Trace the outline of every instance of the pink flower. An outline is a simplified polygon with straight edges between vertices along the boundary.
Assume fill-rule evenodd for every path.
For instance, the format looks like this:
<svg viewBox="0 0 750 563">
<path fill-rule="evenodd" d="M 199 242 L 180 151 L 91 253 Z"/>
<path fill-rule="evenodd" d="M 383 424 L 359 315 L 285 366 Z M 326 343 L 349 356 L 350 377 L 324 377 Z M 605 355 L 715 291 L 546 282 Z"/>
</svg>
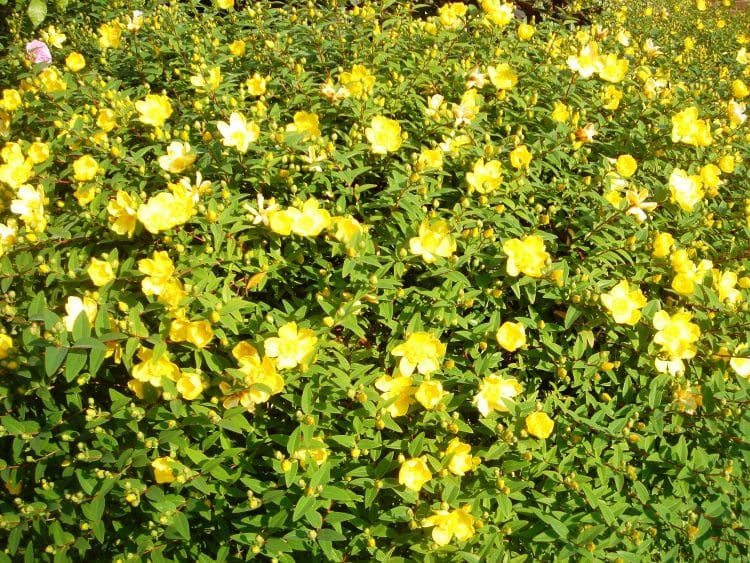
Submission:
<svg viewBox="0 0 750 563">
<path fill-rule="evenodd" d="M 44 42 L 37 40 L 33 40 L 26 45 L 27 56 L 34 64 L 47 63 L 52 63 L 52 57 L 48 47 Z"/>
</svg>

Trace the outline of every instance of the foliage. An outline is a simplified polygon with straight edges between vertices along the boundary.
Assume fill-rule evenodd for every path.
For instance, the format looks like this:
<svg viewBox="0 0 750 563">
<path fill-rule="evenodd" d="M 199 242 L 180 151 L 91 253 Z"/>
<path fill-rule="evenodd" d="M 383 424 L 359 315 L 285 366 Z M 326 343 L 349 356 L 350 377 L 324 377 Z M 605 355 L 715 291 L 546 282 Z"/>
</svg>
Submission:
<svg viewBox="0 0 750 563">
<path fill-rule="evenodd" d="M 21 11 L 10 21 L 14 39 L 0 67 L 0 187 L 0 400 L 1 560 L 127 559 L 221 561 L 232 559 L 425 561 L 638 560 L 728 560 L 741 558 L 750 544 L 748 307 L 750 130 L 745 119 L 750 73 L 748 18 L 702 2 L 610 2 L 590 28 L 556 22 L 518 23 L 507 4 L 486 0 L 478 7 L 447 3 L 435 17 L 416 20 L 403 2 L 257 5 L 241 8 L 226 0 L 202 11 L 188 2 L 153 5 L 95 1 L 35 35 Z M 53 61 L 34 43 L 44 38 Z"/>
</svg>

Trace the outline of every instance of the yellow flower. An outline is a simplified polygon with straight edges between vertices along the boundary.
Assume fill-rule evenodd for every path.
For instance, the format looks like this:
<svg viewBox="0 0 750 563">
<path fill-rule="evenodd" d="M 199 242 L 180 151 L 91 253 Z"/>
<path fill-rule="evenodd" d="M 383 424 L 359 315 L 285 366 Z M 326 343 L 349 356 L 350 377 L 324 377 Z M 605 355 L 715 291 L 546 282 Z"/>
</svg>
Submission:
<svg viewBox="0 0 750 563">
<path fill-rule="evenodd" d="M 203 71 L 198 74 L 190 77 L 190 84 L 200 93 L 213 92 L 217 90 L 221 83 L 221 70 L 219 66 L 209 69 L 207 75 Z"/>
<path fill-rule="evenodd" d="M 193 373 L 188 374 L 182 373 L 180 377 L 176 382 L 176 389 L 185 400 L 193 400 L 199 397 L 203 390 L 203 384 L 200 375 Z"/>
<path fill-rule="evenodd" d="M 18 230 L 15 222 L 11 220 L 6 223 L 8 224 L 0 223 L 0 256 L 3 256 L 10 249 L 14 246 L 17 240 Z"/>
<path fill-rule="evenodd" d="M 10 112 L 16 111 L 15 110 L 22 105 L 22 100 L 21 96 L 17 90 L 13 89 L 3 89 L 3 96 L 0 100 L 0 109 Z"/>
<path fill-rule="evenodd" d="M 147 276 L 141 282 L 143 291 L 145 295 L 160 295 L 174 273 L 174 265 L 166 251 L 154 251 L 152 259 L 142 259 L 138 261 L 138 267 L 139 271 Z"/>
<path fill-rule="evenodd" d="M 602 92 L 601 97 L 604 109 L 612 110 L 612 111 L 616 110 L 619 106 L 620 100 L 622 99 L 623 93 L 614 86 L 609 84 Z"/>
<path fill-rule="evenodd" d="M 113 48 L 119 48 L 121 41 L 122 29 L 118 21 L 113 21 L 101 25 L 98 30 L 99 36 L 99 45 L 102 49 Z"/>
<path fill-rule="evenodd" d="M 653 256 L 659 258 L 669 256 L 671 247 L 674 245 L 675 241 L 673 237 L 670 233 L 657 233 L 654 239 L 653 246 Z"/>
<path fill-rule="evenodd" d="M 285 324 L 279 328 L 278 337 L 267 338 L 264 343 L 265 355 L 276 359 L 276 365 L 278 369 L 284 369 L 293 368 L 299 365 L 304 372 L 315 353 L 317 338 L 311 329 L 303 328 L 298 330 L 296 322 L 292 321 Z"/>
<path fill-rule="evenodd" d="M 503 246 L 503 251 L 508 255 L 507 270 L 508 274 L 515 277 L 522 273 L 532 277 L 538 278 L 542 276 L 543 271 L 550 256 L 546 251 L 544 241 L 539 235 L 530 235 L 520 239 L 511 239 L 505 242 Z"/>
<path fill-rule="evenodd" d="M 69 296 L 66 302 L 65 309 L 67 314 L 62 319 L 68 331 L 73 331 L 76 320 L 83 313 L 88 320 L 90 327 L 95 322 L 98 310 L 97 302 L 85 295 L 82 299 L 75 296 Z"/>
<path fill-rule="evenodd" d="M 441 383 L 439 381 L 431 380 L 421 382 L 414 395 L 415 399 L 427 410 L 431 410 L 435 408 L 446 394 Z"/>
<path fill-rule="evenodd" d="M 278 374 L 271 358 L 267 356 L 262 359 L 254 346 L 244 341 L 237 344 L 232 350 L 232 354 L 239 363 L 239 371 L 244 375 L 244 383 L 247 388 L 241 392 L 233 394 L 224 401 L 225 408 L 231 408 L 240 404 L 246 407 L 249 412 L 254 412 L 255 405 L 269 401 L 271 395 L 280 393 L 284 386 L 284 379 Z M 225 383 L 223 389 L 228 387 Z"/>
<path fill-rule="evenodd" d="M 9 355 L 9 351 L 13 348 L 13 342 L 10 336 L 4 333 L 0 333 L 0 360 L 6 359 Z"/>
<path fill-rule="evenodd" d="M 182 472 L 183 466 L 173 458 L 168 456 L 164 456 L 156 459 L 150 463 L 154 473 L 154 478 L 157 484 L 166 484 L 174 482 L 178 474 Z"/>
<path fill-rule="evenodd" d="M 475 533 L 475 518 L 469 513 L 468 509 L 460 508 L 450 512 L 443 510 L 434 511 L 433 516 L 426 518 L 422 521 L 422 527 L 433 527 L 432 538 L 438 546 L 448 545 L 454 536 L 460 541 L 465 541 L 471 538 Z"/>
<path fill-rule="evenodd" d="M 312 459 L 318 467 L 324 464 L 328 457 L 328 450 L 324 440 L 319 437 L 313 437 L 311 440 L 311 446 L 318 446 L 296 450 L 291 454 L 291 458 L 299 461 L 301 466 L 304 468 L 306 467 L 307 459 Z"/>
<path fill-rule="evenodd" d="M 463 18 L 465 17 L 467 10 L 467 6 L 461 2 L 450 2 L 442 5 L 438 11 L 439 20 L 444 27 L 448 29 L 458 29 L 463 23 Z"/>
<path fill-rule="evenodd" d="M 600 78 L 609 82 L 618 83 L 622 81 L 627 73 L 630 65 L 626 59 L 618 59 L 616 55 L 612 54 L 608 54 L 601 62 L 601 67 L 599 71 Z"/>
<path fill-rule="evenodd" d="M 175 174 L 182 173 L 193 164 L 197 157 L 197 155 L 191 152 L 191 146 L 188 142 L 173 141 L 167 148 L 167 155 L 160 156 L 158 160 L 160 167 L 164 170 Z"/>
<path fill-rule="evenodd" d="M 551 436 L 554 426 L 554 422 L 545 412 L 534 412 L 527 416 L 525 420 L 526 429 L 529 435 L 542 439 L 546 439 Z"/>
<path fill-rule="evenodd" d="M 252 96 L 258 97 L 266 93 L 267 85 L 267 78 L 263 77 L 258 73 L 256 71 L 252 77 L 247 79 L 245 83 L 249 94 Z"/>
<path fill-rule="evenodd" d="M 505 26 L 514 20 L 515 16 L 514 8 L 513 4 L 498 0 L 482 0 L 481 5 L 483 11 L 485 12 L 487 20 L 496 25 L 501 27 Z"/>
<path fill-rule="evenodd" d="M 172 114 L 173 110 L 168 96 L 164 95 L 149 94 L 142 100 L 135 102 L 135 107 L 139 114 L 139 120 L 143 123 L 156 127 L 161 127 Z"/>
<path fill-rule="evenodd" d="M 331 218 L 332 223 L 335 227 L 334 238 L 348 246 L 351 246 L 355 244 L 360 236 L 367 230 L 367 227 L 351 216 L 340 216 Z"/>
<path fill-rule="evenodd" d="M 573 55 L 567 58 L 567 63 L 570 69 L 579 73 L 582 77 L 587 78 L 600 71 L 602 64 L 599 57 L 598 44 L 595 42 L 590 42 L 580 50 L 577 56 Z"/>
<path fill-rule="evenodd" d="M 407 488 L 416 492 L 420 491 L 424 484 L 432 478 L 432 474 L 428 467 L 424 457 L 419 458 L 414 458 L 404 461 L 400 467 L 398 480 L 399 484 L 403 485 Z"/>
<path fill-rule="evenodd" d="M 417 170 L 421 171 L 430 168 L 437 170 L 441 170 L 443 166 L 443 152 L 439 149 L 423 149 L 420 154 L 417 161 Z"/>
<path fill-rule="evenodd" d="M 77 52 L 73 52 L 66 57 L 65 63 L 67 68 L 73 72 L 78 72 L 83 69 L 86 65 L 85 59 L 82 54 Z"/>
<path fill-rule="evenodd" d="M 188 341 L 197 348 L 201 349 L 208 345 L 213 337 L 214 333 L 211 324 L 207 320 L 193 321 L 189 321 L 183 318 L 178 318 L 171 321 L 169 335 L 170 339 L 176 342 Z"/>
<path fill-rule="evenodd" d="M 287 216 L 291 218 L 291 231 L 300 236 L 315 237 L 330 226 L 331 218 L 329 212 L 324 209 L 320 209 L 318 199 L 311 197 L 305 201 L 300 209 L 293 207 L 287 209 Z"/>
<path fill-rule="evenodd" d="M 92 257 L 87 272 L 93 283 L 98 287 L 104 286 L 116 278 L 114 270 L 117 266 L 116 262 L 114 265 L 110 262 L 106 260 L 99 260 Z"/>
<path fill-rule="evenodd" d="M 516 323 L 506 321 L 501 326 L 496 333 L 496 339 L 501 347 L 510 352 L 513 352 L 526 345 L 525 327 L 520 323 Z"/>
<path fill-rule="evenodd" d="M 63 80 L 58 70 L 54 67 L 48 67 L 39 74 L 39 79 L 42 85 L 43 92 L 51 93 L 65 91 L 67 88 L 67 83 Z"/>
<path fill-rule="evenodd" d="M 497 190 L 502 183 L 502 164 L 497 160 L 491 160 L 485 163 L 484 159 L 481 158 L 474 163 L 473 171 L 466 174 L 466 178 L 467 182 L 472 189 L 480 194 L 488 194 Z"/>
<path fill-rule="evenodd" d="M 95 178 L 98 171 L 98 163 L 94 158 L 89 155 L 84 155 L 73 162 L 74 177 L 76 180 L 82 182 L 91 180 Z"/>
<path fill-rule="evenodd" d="M 103 108 L 105 109 L 100 110 L 98 114 L 96 123 L 99 128 L 106 132 L 112 131 L 116 126 L 116 121 L 114 112 L 107 108 Z"/>
<path fill-rule="evenodd" d="M 287 236 L 291 234 L 293 225 L 296 217 L 295 210 L 298 214 L 300 211 L 293 208 L 288 208 L 286 209 L 276 209 L 270 210 L 267 214 L 269 227 L 273 232 L 283 236 Z"/>
<path fill-rule="evenodd" d="M 441 220 L 434 221 L 424 220 L 420 225 L 418 232 L 418 236 L 410 239 L 409 244 L 411 253 L 416 255 L 421 256 L 426 263 L 434 263 L 437 257 L 448 258 L 456 251 L 456 241 L 452 238 L 450 229 L 447 223 Z"/>
<path fill-rule="evenodd" d="M 698 146 L 708 146 L 712 144 L 713 140 L 711 136 L 710 125 L 704 120 L 698 119 L 698 108 L 693 106 L 685 109 L 672 117 L 672 125 L 673 125 L 671 137 L 673 142 L 680 142 L 691 145 Z"/>
<path fill-rule="evenodd" d="M 645 297 L 638 287 L 631 290 L 627 280 L 621 280 L 618 284 L 613 287 L 609 292 L 601 295 L 601 301 L 613 317 L 616 323 L 620 324 L 635 325 L 639 321 L 641 314 L 641 309 L 645 306 L 647 302 Z"/>
<path fill-rule="evenodd" d="M 114 198 L 109 201 L 107 208 L 109 219 L 111 223 L 110 228 L 117 234 L 132 237 L 136 227 L 136 204 L 130 194 L 119 189 Z"/>
<path fill-rule="evenodd" d="M 427 332 L 415 332 L 410 335 L 405 342 L 393 348 L 391 352 L 393 356 L 401 357 L 398 367 L 400 374 L 407 376 L 411 376 L 415 369 L 422 375 L 427 375 L 439 369 L 442 358 L 444 356 L 446 349 L 445 345 L 441 343 L 439 339 Z"/>
<path fill-rule="evenodd" d="M 304 133 L 304 138 L 318 139 L 321 134 L 319 123 L 319 117 L 316 113 L 312 113 L 304 111 L 297 111 L 294 116 L 293 123 L 287 125 L 286 130 L 292 132 Z"/>
<path fill-rule="evenodd" d="M 36 232 L 42 232 L 46 228 L 47 222 L 44 212 L 45 193 L 41 187 L 35 188 L 29 185 L 21 185 L 16 192 L 16 198 L 11 201 L 10 211 L 15 214 L 19 215 L 21 219 L 28 228 Z"/>
<path fill-rule="evenodd" d="M 216 4 L 218 8 L 228 10 L 232 9 L 234 6 L 234 0 L 216 0 Z"/>
<path fill-rule="evenodd" d="M 719 167 L 721 171 L 725 173 L 730 174 L 734 172 L 735 162 L 734 157 L 730 155 L 723 155 L 719 160 Z"/>
<path fill-rule="evenodd" d="M 464 476 L 466 472 L 473 470 L 480 462 L 480 458 L 471 456 L 471 445 L 463 443 L 457 438 L 453 438 L 444 453 L 448 461 L 448 468 L 451 473 L 460 476 Z"/>
<path fill-rule="evenodd" d="M 239 152 L 244 154 L 248 149 L 250 143 L 254 142 L 259 138 L 260 130 L 258 126 L 252 121 L 248 122 L 243 114 L 234 111 L 230 116 L 229 124 L 222 121 L 218 122 L 217 127 L 223 138 L 223 145 L 235 147 Z"/>
<path fill-rule="evenodd" d="M 718 188 L 722 182 L 720 178 L 721 170 L 718 166 L 712 163 L 709 163 L 700 168 L 700 176 L 704 186 L 709 189 L 709 195 L 716 195 Z"/>
<path fill-rule="evenodd" d="M 349 72 L 342 72 L 339 79 L 340 83 L 346 90 L 351 95 L 358 98 L 366 98 L 373 89 L 375 82 L 375 76 L 371 74 L 365 66 L 356 63 Z"/>
<path fill-rule="evenodd" d="M 570 116 L 570 112 L 569 107 L 565 104 L 561 102 L 554 102 L 553 110 L 551 116 L 554 121 L 562 123 L 567 122 Z"/>
<path fill-rule="evenodd" d="M 750 358 L 744 350 L 746 349 L 746 345 L 742 344 L 736 348 L 730 360 L 730 365 L 737 375 L 741 377 L 746 378 L 750 376 Z"/>
<path fill-rule="evenodd" d="M 385 154 L 398 150 L 402 143 L 401 128 L 398 122 L 383 116 L 376 116 L 372 118 L 370 127 L 365 130 L 366 136 L 372 147 L 372 151 L 376 154 Z"/>
<path fill-rule="evenodd" d="M 732 93 L 733 97 L 738 99 L 742 99 L 750 95 L 750 89 L 741 79 L 737 79 L 732 82 Z"/>
<path fill-rule="evenodd" d="M 718 291 L 719 298 L 722 302 L 726 301 L 730 306 L 734 306 L 738 302 L 742 300 L 742 293 L 734 287 L 738 282 L 738 277 L 737 273 L 730 271 L 720 272 L 715 269 L 714 274 L 715 284 Z"/>
<path fill-rule="evenodd" d="M 726 112 L 729 119 L 731 128 L 736 128 L 743 124 L 747 119 L 746 111 L 747 107 L 745 103 L 738 103 L 731 99 L 728 103 Z"/>
<path fill-rule="evenodd" d="M 617 157 L 615 164 L 617 173 L 624 178 L 628 178 L 632 176 L 635 172 L 637 168 L 637 162 L 635 158 L 628 154 L 624 154 Z"/>
<path fill-rule="evenodd" d="M 244 55 L 246 51 L 246 41 L 239 39 L 232 42 L 229 47 L 231 54 L 237 57 L 240 57 Z"/>
<path fill-rule="evenodd" d="M 692 211 L 695 206 L 703 200 L 705 193 L 703 189 L 702 180 L 700 176 L 696 175 L 689 175 L 683 170 L 679 168 L 674 168 L 669 179 L 669 186 L 671 194 L 671 201 L 679 204 L 680 208 L 686 211 Z"/>
<path fill-rule="evenodd" d="M 693 387 L 677 387 L 673 393 L 673 401 L 677 404 L 679 411 L 689 414 L 695 414 L 697 408 L 702 407 L 702 393 L 701 386 L 700 385 Z"/>
<path fill-rule="evenodd" d="M 530 163 L 532 159 L 532 154 L 525 145 L 519 145 L 511 151 L 510 156 L 510 162 L 513 167 L 517 169 L 528 168 Z"/>
<path fill-rule="evenodd" d="M 518 83 L 518 76 L 508 63 L 502 63 L 496 67 L 490 66 L 486 68 L 491 82 L 497 89 L 503 91 L 512 89 Z"/>
<path fill-rule="evenodd" d="M 412 377 L 400 375 L 396 377 L 392 377 L 388 375 L 384 375 L 376 380 L 375 386 L 381 393 L 381 399 L 385 402 L 391 402 L 386 408 L 391 417 L 395 418 L 406 414 L 409 408 L 414 402 L 415 389 L 412 385 Z"/>
<path fill-rule="evenodd" d="M 132 378 L 143 383 L 147 383 L 154 387 L 161 387 L 163 378 L 176 382 L 178 381 L 182 374 L 178 366 L 170 361 L 168 353 L 165 351 L 156 360 L 153 356 L 153 350 L 146 348 L 140 348 L 137 354 L 138 359 L 142 361 L 132 366 Z"/>
<path fill-rule="evenodd" d="M 36 141 L 32 143 L 28 150 L 28 156 L 31 161 L 35 164 L 39 164 L 44 162 L 49 159 L 50 154 L 49 145 L 44 142 Z"/>
<path fill-rule="evenodd" d="M 695 345 L 700 336 L 700 328 L 690 321 L 692 317 L 691 313 L 682 311 L 670 316 L 666 311 L 661 310 L 654 314 L 653 325 L 657 332 L 653 339 L 654 343 L 661 346 L 661 353 L 669 360 L 692 359 L 698 351 Z"/>
<path fill-rule="evenodd" d="M 520 23 L 517 29 L 517 35 L 520 40 L 525 41 L 529 40 L 534 35 L 535 31 L 534 26 L 526 23 Z"/>
<path fill-rule="evenodd" d="M 479 391 L 473 400 L 482 415 L 486 416 L 494 410 L 501 412 L 509 412 L 509 408 L 514 403 L 513 398 L 522 392 L 523 388 L 515 378 L 507 378 L 497 375 L 491 375 L 483 379 Z"/>
</svg>

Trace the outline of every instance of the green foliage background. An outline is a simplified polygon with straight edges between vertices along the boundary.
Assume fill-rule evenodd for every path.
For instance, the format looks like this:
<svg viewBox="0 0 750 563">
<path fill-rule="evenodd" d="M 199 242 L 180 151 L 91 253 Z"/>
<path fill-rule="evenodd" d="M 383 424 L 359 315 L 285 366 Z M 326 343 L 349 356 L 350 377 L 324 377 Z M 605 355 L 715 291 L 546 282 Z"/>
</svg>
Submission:
<svg viewBox="0 0 750 563">
<path fill-rule="evenodd" d="M 14 36 L 0 66 L 0 87 L 22 90 L 23 106 L 9 114 L 4 141 L 49 143 L 50 159 L 34 166 L 31 183 L 44 189 L 48 227 L 31 238 L 21 225 L 17 241 L 0 256 L 0 328 L 14 344 L 0 364 L 0 561 L 81 559 L 342 561 L 727 560 L 740 558 L 750 547 L 748 382 L 728 364 L 748 343 L 747 285 L 740 284 L 741 300 L 733 307 L 721 299 L 711 272 L 689 297 L 673 291 L 670 259 L 652 257 L 654 232 L 669 232 L 695 258 L 744 277 L 748 264 L 748 123 L 731 129 L 725 111 L 733 79 L 750 83 L 750 66 L 736 59 L 748 39 L 748 19 L 718 5 L 700 13 L 691 3 L 609 1 L 592 28 L 538 21 L 533 39 L 520 41 L 515 20 L 504 27 L 488 25 L 474 6 L 456 30 L 413 19 L 403 3 L 269 6 L 199 12 L 190 3 L 70 2 L 64 16 L 45 20 L 68 38 L 52 53 L 66 90 L 45 93 L 23 49 L 36 35 L 22 10 L 9 22 Z M 318 352 L 309 369 L 284 371 L 285 389 L 249 414 L 243 407 L 225 408 L 220 383 L 233 381 L 233 346 L 247 339 L 259 349 L 289 320 L 316 332 Z M 110 230 L 107 205 L 119 189 L 144 202 L 181 176 L 164 172 L 157 160 L 177 138 L 190 142 L 197 157 L 191 170 L 212 183 L 189 222 L 156 236 L 139 226 L 133 239 Z M 390 351 L 417 330 L 432 333 L 448 348 L 440 370 L 433 375 L 448 393 L 436 410 L 413 404 L 407 415 L 393 418 L 374 382 L 398 364 Z M 253 221 L 258 193 L 285 207 L 314 196 L 333 215 L 355 217 L 369 229 L 349 247 L 329 232 L 316 237 L 282 236 Z M 191 319 L 211 319 L 215 336 L 205 349 L 169 338 L 172 316 L 162 302 L 143 294 L 137 261 L 166 250 L 189 294 L 182 304 Z M 652 320 L 657 310 L 689 310 L 701 332 L 697 355 L 678 376 L 658 372 Z M 206 388 L 196 400 L 182 399 L 169 380 L 139 399 L 128 386 L 140 346 L 167 354 L 184 372 L 201 374 Z M 630 62 L 618 109 L 606 109 L 601 92 L 610 84 L 573 73 L 565 61 L 590 40 Z M 713 197 L 707 197 L 690 213 L 670 200 L 669 172 L 677 166 L 692 174 L 728 155 L 736 164 Z M 659 205 L 642 224 L 606 200 L 608 174 L 619 154 L 630 154 L 639 162 L 633 183 Z M 518 73 L 518 84 L 502 96 L 488 82 L 476 117 L 456 126 L 449 105 L 460 103 L 470 72 L 506 62 Z M 542 278 L 508 275 L 503 242 L 532 234 L 541 235 L 552 260 Z M 436 510 L 466 507 L 477 521 L 473 537 L 438 548 L 421 522 Z M 459 247 L 453 256 L 430 263 L 410 252 L 409 242 L 424 220 L 446 220 Z M 483 379 L 493 373 L 517 378 L 524 388 L 508 412 L 482 417 L 472 402 Z M 643 290 L 648 302 L 635 326 L 616 324 L 599 299 L 623 278 Z M 320 89 L 359 63 L 377 78 L 371 96 L 331 103 Z M 672 116 L 692 105 L 710 122 L 714 144 L 698 148 L 671 141 Z M 244 156 L 224 145 L 216 125 L 236 110 L 255 120 L 262 133 Z M 407 136 L 398 152 L 373 155 L 365 131 L 376 114 L 396 119 Z M 503 186 L 485 197 L 467 190 L 466 174 L 480 157 L 504 162 Z M 140 123 L 134 102 L 164 91 L 175 110 L 162 129 Z M 144 10 L 144 24 L 113 49 L 98 45 L 101 24 L 124 20 L 135 8 Z M 77 203 L 73 161 L 91 154 L 100 166 L 90 204 Z M 418 494 L 398 484 L 402 460 L 425 455 L 434 476 Z M 443 451 L 456 435 L 482 463 L 462 477 L 449 473 Z M 62 324 L 67 297 L 88 295 L 100 304 L 93 323 L 80 316 L 71 332 Z M 524 324 L 528 345 L 512 354 L 499 347 L 494 334 L 505 320 Z M 299 110 L 318 114 L 322 133 L 317 141 L 284 131 Z M 444 152 L 442 169 L 419 169 L 418 154 L 465 134 L 467 143 Z M 90 258 L 120 262 L 114 280 L 97 289 L 86 274 Z M 546 441 L 528 435 L 523 421 L 538 409 L 555 419 L 554 433 Z M 150 463 L 167 455 L 180 462 L 180 479 L 158 485 Z M 215 91 L 199 92 L 189 78 L 220 66 L 223 80 Z M 507 154 L 522 143 L 534 154 L 528 170 L 511 168 Z M 294 452 L 319 446 L 322 438 L 329 454 L 322 464 L 294 459 Z M 251 97 L 243 83 L 255 73 L 269 77 L 266 95 Z M 675 398 L 675 391 L 700 387 L 702 405 L 692 410 Z M 113 109 L 118 127 L 102 136 L 94 117 L 105 108 Z M 441 93 L 448 117 L 427 118 L 427 98 Z M 592 143 L 575 143 L 575 131 L 590 122 L 599 131 Z M 73 50 L 85 56 L 86 68 L 74 74 L 63 62 Z M 0 220 L 8 222 L 14 191 L 4 184 Z M 569 105 L 572 116 L 566 123 L 551 119 L 555 101 Z M 232 56 L 228 45 L 242 38 L 245 55 Z M 643 88 L 649 78 L 661 81 L 656 96 Z M 619 30 L 630 32 L 630 47 L 615 39 Z M 318 170 L 303 157 L 324 154 Z M 656 56 L 643 47 L 649 38 L 662 52 Z"/>
</svg>

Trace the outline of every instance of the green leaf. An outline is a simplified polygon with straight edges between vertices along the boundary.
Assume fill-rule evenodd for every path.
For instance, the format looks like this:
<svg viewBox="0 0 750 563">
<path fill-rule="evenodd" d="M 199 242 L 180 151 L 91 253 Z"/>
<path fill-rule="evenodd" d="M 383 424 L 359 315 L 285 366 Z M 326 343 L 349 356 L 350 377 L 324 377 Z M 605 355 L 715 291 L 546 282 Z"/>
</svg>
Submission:
<svg viewBox="0 0 750 563">
<path fill-rule="evenodd" d="M 49 378 L 56 373 L 64 361 L 68 353 L 68 348 L 49 346 L 45 349 L 44 356 L 45 373 Z"/>
<path fill-rule="evenodd" d="M 172 520 L 172 525 L 179 535 L 184 539 L 190 541 L 190 530 L 188 518 L 187 519 L 186 515 L 181 511 L 174 513 Z"/>
<path fill-rule="evenodd" d="M 47 6 L 45 0 L 32 0 L 29 4 L 27 12 L 28 16 L 34 27 L 38 27 L 42 23 L 46 17 L 47 13 Z"/>
<path fill-rule="evenodd" d="M 295 507 L 292 518 L 295 522 L 307 514 L 307 513 L 315 508 L 316 500 L 314 496 L 309 496 L 305 495 L 300 498 Z"/>
</svg>

